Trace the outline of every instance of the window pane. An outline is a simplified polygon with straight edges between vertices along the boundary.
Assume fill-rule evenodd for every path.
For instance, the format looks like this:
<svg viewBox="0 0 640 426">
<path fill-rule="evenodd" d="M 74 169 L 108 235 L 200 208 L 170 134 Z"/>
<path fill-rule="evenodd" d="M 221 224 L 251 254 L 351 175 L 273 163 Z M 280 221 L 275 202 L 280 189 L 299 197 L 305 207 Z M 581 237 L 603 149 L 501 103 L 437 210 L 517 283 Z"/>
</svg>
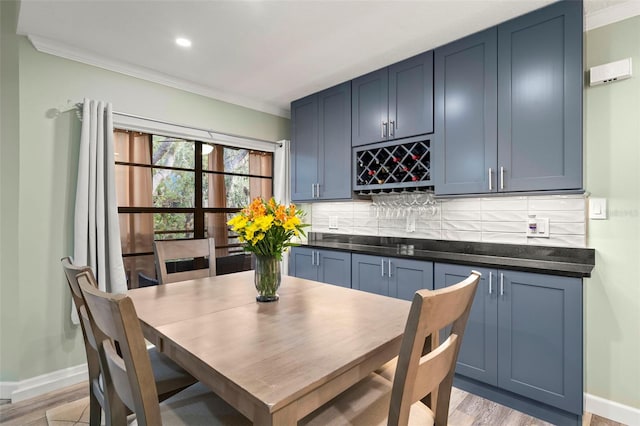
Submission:
<svg viewBox="0 0 640 426">
<path fill-rule="evenodd" d="M 123 259 L 128 286 L 129 289 L 147 286 L 157 284 L 157 280 L 156 275 L 154 259 L 153 255 L 149 255 L 145 256 L 140 256 L 126 257 Z"/>
<path fill-rule="evenodd" d="M 237 235 L 226 224 L 236 213 L 205 213 L 205 238 L 213 237 L 215 241 L 216 251 L 217 257 L 233 254 L 242 253 L 243 251 L 238 240 Z"/>
<path fill-rule="evenodd" d="M 152 169 L 144 167 L 121 165 L 115 165 L 116 179 L 116 193 L 118 206 L 123 207 L 153 207 L 152 192 Z"/>
<path fill-rule="evenodd" d="M 123 254 L 148 253 L 153 251 L 154 229 L 154 221 L 153 214 L 149 213 L 140 213 L 130 214 L 120 213 L 119 220 L 121 240 L 121 245 Z"/>
<path fill-rule="evenodd" d="M 194 238 L 194 213 L 153 213 L 154 225 L 155 240 L 178 239 Z"/>
<path fill-rule="evenodd" d="M 153 181 L 153 207 L 187 207 L 189 208 L 194 206 L 195 177 L 195 172 L 178 171 L 162 169 L 153 169 L 152 173 Z"/>
<path fill-rule="evenodd" d="M 162 166 L 184 168 L 195 169 L 195 153 L 194 142 L 168 137 L 153 135 L 153 153 L 152 164 Z"/>
<path fill-rule="evenodd" d="M 272 153 L 261 152 L 215 145 L 213 151 L 206 155 L 204 155 L 205 150 L 203 148 L 203 170 L 214 171 L 238 174 L 247 174 L 270 177 L 272 174 Z"/>
<path fill-rule="evenodd" d="M 253 198 L 260 196 L 265 199 L 269 199 L 272 195 L 272 179 L 268 178 L 251 178 L 243 176 L 239 176 L 204 173 L 203 178 L 203 206 L 211 208 L 241 208 L 247 206 Z"/>
</svg>

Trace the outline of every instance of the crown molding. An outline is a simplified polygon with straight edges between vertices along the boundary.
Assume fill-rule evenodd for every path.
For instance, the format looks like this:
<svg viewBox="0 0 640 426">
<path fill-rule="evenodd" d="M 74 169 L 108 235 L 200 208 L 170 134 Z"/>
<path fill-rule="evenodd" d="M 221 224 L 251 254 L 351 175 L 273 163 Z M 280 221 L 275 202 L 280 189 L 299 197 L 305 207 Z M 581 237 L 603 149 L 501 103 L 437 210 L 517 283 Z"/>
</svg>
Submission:
<svg viewBox="0 0 640 426">
<path fill-rule="evenodd" d="M 625 2 L 621 3 L 590 13 L 585 16 L 585 32 L 594 29 L 640 15 L 640 1 L 634 0 L 628 0 Z"/>
<path fill-rule="evenodd" d="M 49 54 L 137 78 L 182 90 L 232 104 L 285 118 L 290 118 L 289 110 L 281 108 L 275 105 L 238 96 L 178 78 L 146 68 L 100 56 L 92 52 L 76 48 L 63 43 L 60 43 L 48 38 L 28 34 L 28 38 L 37 51 Z"/>
</svg>

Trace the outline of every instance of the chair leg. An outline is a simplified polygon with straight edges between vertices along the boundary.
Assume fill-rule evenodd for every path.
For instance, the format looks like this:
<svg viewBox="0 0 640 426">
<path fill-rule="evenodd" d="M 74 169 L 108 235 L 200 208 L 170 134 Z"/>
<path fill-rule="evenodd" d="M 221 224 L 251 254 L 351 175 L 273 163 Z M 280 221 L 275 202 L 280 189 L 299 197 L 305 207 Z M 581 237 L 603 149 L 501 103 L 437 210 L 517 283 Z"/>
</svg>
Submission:
<svg viewBox="0 0 640 426">
<path fill-rule="evenodd" d="M 100 404 L 93 391 L 91 389 L 90 394 L 90 403 L 89 407 L 90 413 L 90 426 L 100 426 L 101 424 L 102 412 L 102 408 Z"/>
</svg>

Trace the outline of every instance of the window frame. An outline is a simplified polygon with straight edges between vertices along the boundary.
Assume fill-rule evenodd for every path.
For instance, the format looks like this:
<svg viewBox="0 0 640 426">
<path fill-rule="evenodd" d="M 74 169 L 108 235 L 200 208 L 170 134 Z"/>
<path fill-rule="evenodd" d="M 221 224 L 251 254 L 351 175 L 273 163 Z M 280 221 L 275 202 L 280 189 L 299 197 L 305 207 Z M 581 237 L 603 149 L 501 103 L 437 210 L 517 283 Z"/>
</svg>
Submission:
<svg viewBox="0 0 640 426">
<path fill-rule="evenodd" d="M 118 206 L 118 214 L 160 214 L 179 213 L 184 214 L 193 213 L 194 230 L 169 231 L 164 233 L 176 232 L 193 233 L 193 239 L 199 239 L 206 238 L 206 230 L 205 221 L 207 213 L 229 214 L 239 212 L 242 207 L 203 207 L 203 178 L 205 174 L 254 178 L 271 180 L 271 193 L 274 193 L 274 151 L 254 148 L 247 146 L 235 146 L 235 144 L 215 141 L 215 145 L 233 149 L 241 149 L 271 154 L 271 175 L 267 176 L 254 174 L 205 170 L 203 164 L 202 146 L 213 142 L 199 140 L 192 137 L 177 136 L 160 131 L 138 130 L 127 129 L 120 126 L 114 126 L 113 132 L 124 132 L 128 133 L 135 132 L 148 134 L 153 141 L 153 136 L 172 138 L 178 138 L 185 141 L 194 143 L 194 168 L 177 167 L 122 161 L 115 161 L 116 166 L 136 167 L 190 172 L 195 173 L 194 180 L 194 207 L 152 207 Z M 228 249 L 230 254 L 243 251 L 241 250 L 232 250 L 243 246 L 239 241 L 221 246 L 216 245 L 216 249 Z M 147 256 L 153 255 L 153 251 L 149 252 L 122 253 L 123 258 Z M 153 156 L 153 143 L 150 143 L 151 156 Z M 154 228 L 154 242 L 158 234 Z M 237 237 L 229 235 L 229 239 L 237 239 Z M 177 238 L 183 240 L 192 238 Z M 226 232 L 231 232 L 229 227 Z"/>
</svg>

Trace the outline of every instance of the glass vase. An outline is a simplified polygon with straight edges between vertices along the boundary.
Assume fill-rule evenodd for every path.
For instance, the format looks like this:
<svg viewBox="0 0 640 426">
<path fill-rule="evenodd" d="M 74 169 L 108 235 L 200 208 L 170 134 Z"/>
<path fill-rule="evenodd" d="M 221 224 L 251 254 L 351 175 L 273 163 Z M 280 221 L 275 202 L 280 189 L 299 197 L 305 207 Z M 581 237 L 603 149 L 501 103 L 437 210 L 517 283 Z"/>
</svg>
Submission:
<svg viewBox="0 0 640 426">
<path fill-rule="evenodd" d="M 258 294 L 255 299 L 259 302 L 271 302 L 279 299 L 277 292 L 281 282 L 281 269 L 280 260 L 274 256 L 263 256 L 255 255 L 255 273 L 254 280 L 256 289 Z"/>
</svg>

